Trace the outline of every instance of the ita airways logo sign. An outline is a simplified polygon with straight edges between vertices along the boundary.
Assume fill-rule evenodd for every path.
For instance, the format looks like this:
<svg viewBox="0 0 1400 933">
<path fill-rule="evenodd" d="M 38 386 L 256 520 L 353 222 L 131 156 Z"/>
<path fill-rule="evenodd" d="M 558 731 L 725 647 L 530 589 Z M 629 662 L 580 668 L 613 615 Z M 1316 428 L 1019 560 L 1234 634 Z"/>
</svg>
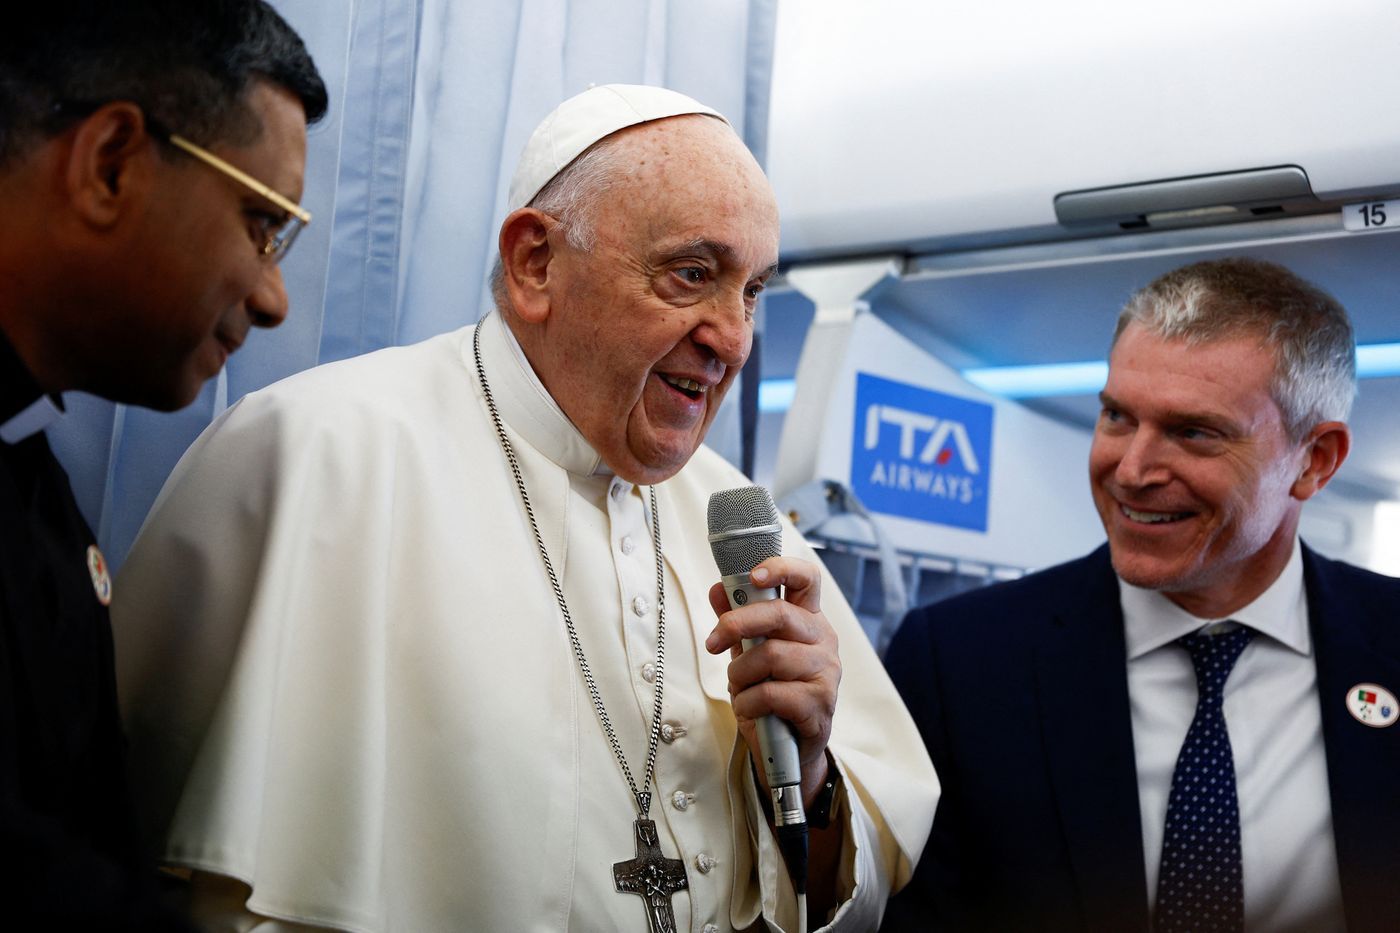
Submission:
<svg viewBox="0 0 1400 933">
<path fill-rule="evenodd" d="M 993 413 L 991 405 L 857 372 L 851 478 L 853 490 L 869 509 L 887 514 L 979 531 L 986 531 L 992 452 L 991 448 Z"/>
</svg>

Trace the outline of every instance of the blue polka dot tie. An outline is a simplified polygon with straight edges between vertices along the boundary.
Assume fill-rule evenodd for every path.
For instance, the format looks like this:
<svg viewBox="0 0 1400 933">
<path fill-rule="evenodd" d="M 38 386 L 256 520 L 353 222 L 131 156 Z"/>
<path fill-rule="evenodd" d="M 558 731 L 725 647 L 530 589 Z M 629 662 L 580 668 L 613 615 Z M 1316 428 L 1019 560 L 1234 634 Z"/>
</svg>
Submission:
<svg viewBox="0 0 1400 933">
<path fill-rule="evenodd" d="M 1223 689 L 1229 674 L 1255 632 L 1242 626 L 1222 635 L 1192 634 L 1177 640 L 1191 655 L 1198 683 L 1198 704 L 1176 764 L 1168 803 L 1158 885 L 1154 927 L 1158 933 L 1211 933 L 1243 930 L 1243 894 L 1238 801 L 1232 752 L 1222 708 Z"/>
</svg>

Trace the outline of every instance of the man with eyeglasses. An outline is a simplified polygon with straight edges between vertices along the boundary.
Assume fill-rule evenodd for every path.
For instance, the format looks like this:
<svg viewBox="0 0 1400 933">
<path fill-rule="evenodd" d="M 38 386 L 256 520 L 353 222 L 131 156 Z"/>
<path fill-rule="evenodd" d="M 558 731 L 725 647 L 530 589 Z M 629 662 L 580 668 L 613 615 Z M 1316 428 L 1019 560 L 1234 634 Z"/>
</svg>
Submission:
<svg viewBox="0 0 1400 933">
<path fill-rule="evenodd" d="M 0 883 L 5 923 L 9 929 L 163 930 L 187 927 L 157 896 L 136 836 L 124 773 L 124 742 L 117 712 L 109 620 L 110 576 L 42 430 L 62 413 L 60 393 L 75 390 L 167 411 L 187 405 L 255 327 L 276 327 L 287 315 L 287 300 L 277 264 L 310 215 L 297 205 L 305 162 L 306 124 L 325 113 L 327 91 L 296 32 L 261 0 L 92 2 L 48 0 L 8 12 L 0 34 L 0 395 L 0 843 L 11 856 Z"/>
</svg>

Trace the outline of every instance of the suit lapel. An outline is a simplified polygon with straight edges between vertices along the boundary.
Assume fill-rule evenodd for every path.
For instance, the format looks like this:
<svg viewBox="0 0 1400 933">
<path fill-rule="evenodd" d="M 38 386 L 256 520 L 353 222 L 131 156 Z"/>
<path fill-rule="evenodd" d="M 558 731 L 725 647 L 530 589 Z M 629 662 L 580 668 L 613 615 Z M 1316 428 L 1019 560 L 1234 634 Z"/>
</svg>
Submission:
<svg viewBox="0 0 1400 933">
<path fill-rule="evenodd" d="M 1358 723 L 1346 709 L 1346 696 L 1359 683 L 1373 683 L 1400 694 L 1400 661 L 1376 649 L 1367 634 L 1395 624 L 1395 618 L 1370 618 L 1377 613 L 1394 613 L 1394 604 L 1367 603 L 1322 560 L 1305 548 L 1304 557 L 1310 626 L 1315 649 L 1324 741 L 1327 757 L 1333 825 L 1348 931 L 1392 930 L 1400 911 L 1400 893 L 1394 876 L 1400 844 L 1400 797 L 1393 785 L 1400 772 L 1400 726 L 1377 728 Z"/>
<path fill-rule="evenodd" d="M 1126 651 L 1117 585 L 1106 546 L 1083 560 L 1084 573 L 1078 605 L 1047 618 L 1035 649 L 1036 684 L 1046 756 L 1087 930 L 1143 930 L 1147 923 L 1147 899 L 1139 803 L 1126 670 Z"/>
</svg>

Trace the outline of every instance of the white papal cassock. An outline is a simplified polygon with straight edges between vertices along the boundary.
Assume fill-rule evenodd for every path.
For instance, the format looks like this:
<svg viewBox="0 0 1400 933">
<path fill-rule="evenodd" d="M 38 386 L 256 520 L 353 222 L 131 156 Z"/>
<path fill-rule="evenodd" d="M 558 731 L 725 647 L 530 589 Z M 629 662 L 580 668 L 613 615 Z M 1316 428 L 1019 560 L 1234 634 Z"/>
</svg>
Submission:
<svg viewBox="0 0 1400 933">
<path fill-rule="evenodd" d="M 138 794 L 166 836 L 165 860 L 246 881 L 258 915 L 362 931 L 646 930 L 642 900 L 615 892 L 611 864 L 634 856 L 633 801 L 589 700 L 515 488 L 488 417 L 471 359 L 471 327 L 420 343 L 317 368 L 250 395 L 206 431 L 171 475 L 117 583 L 113 621 Z M 705 538 L 708 494 L 747 481 L 704 447 L 678 475 L 657 487 L 666 574 L 665 706 L 652 812 L 666 856 L 684 859 L 691 887 L 673 898 L 680 928 L 698 931 L 795 926 L 795 903 L 757 794 L 727 692 L 727 660 L 703 649 L 715 621 L 706 593 L 718 576 Z M 586 652 L 630 765 L 640 781 L 655 678 L 656 580 L 646 492 L 613 476 L 542 388 L 497 314 L 480 324 L 485 365 Z M 931 823 L 938 785 L 918 735 L 833 580 L 826 576 L 822 604 L 840 638 L 843 669 L 830 747 L 845 782 L 836 813 L 844 826 L 841 905 L 832 929 L 873 930 L 889 890 L 907 880 Z M 784 553 L 816 559 L 789 528 Z"/>
</svg>

